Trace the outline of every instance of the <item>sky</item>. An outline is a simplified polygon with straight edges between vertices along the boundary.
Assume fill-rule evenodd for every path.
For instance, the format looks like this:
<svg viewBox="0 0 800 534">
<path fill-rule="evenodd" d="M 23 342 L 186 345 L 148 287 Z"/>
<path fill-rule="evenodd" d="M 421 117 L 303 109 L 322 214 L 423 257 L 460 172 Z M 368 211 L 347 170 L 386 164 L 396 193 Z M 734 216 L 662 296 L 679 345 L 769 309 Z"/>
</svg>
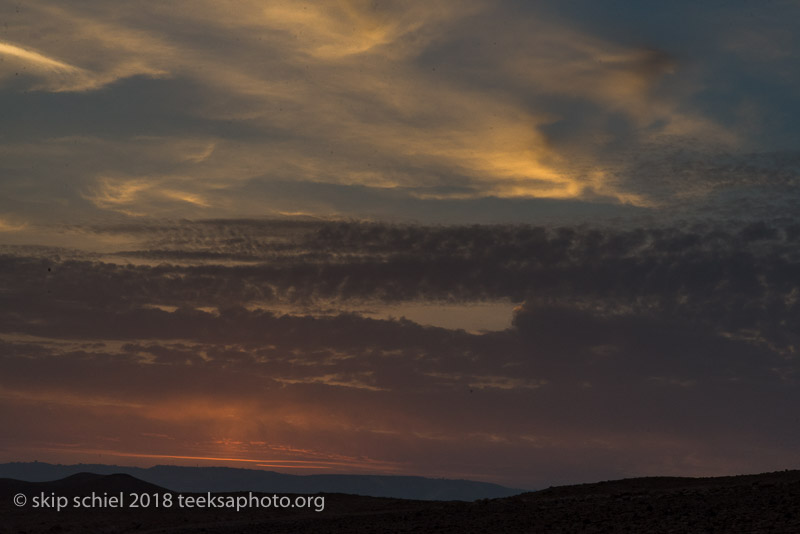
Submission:
<svg viewBox="0 0 800 534">
<path fill-rule="evenodd" d="M 0 461 L 35 460 L 68 463 L 223 465 L 302 473 L 381 473 L 485 480 L 522 488 L 646 475 L 708 476 L 796 468 L 800 462 L 798 348 L 800 341 L 800 132 L 798 2 L 444 1 L 258 2 L 53 2 L 0 2 L 0 426 Z"/>
</svg>

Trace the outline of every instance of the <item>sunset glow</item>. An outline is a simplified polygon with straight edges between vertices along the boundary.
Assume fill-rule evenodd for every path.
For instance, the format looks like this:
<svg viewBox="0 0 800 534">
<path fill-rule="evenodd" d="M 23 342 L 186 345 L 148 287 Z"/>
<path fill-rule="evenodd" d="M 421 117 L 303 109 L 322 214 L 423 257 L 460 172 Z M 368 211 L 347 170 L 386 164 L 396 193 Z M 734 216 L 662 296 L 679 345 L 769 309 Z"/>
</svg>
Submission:
<svg viewBox="0 0 800 534">
<path fill-rule="evenodd" d="M 440 1 L 376 2 L 182 1 L 162 3 L 34 0 L 1 7 L 0 44 L 0 413 L 0 461 L 234 466 L 294 473 L 389 474 L 474 479 L 525 488 L 643 475 L 717 475 L 791 468 L 800 461 L 798 358 L 800 347 L 800 195 L 798 147 L 797 3 L 741 4 Z"/>
</svg>

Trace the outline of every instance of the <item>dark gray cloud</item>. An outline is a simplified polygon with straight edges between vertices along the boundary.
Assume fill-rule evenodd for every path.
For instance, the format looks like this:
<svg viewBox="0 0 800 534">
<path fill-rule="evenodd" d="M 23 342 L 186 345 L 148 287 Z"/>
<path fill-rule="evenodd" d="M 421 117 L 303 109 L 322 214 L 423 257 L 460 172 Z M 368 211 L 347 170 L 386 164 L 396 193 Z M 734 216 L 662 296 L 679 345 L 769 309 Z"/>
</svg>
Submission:
<svg viewBox="0 0 800 534">
<path fill-rule="evenodd" d="M 69 300 L 110 299 L 131 305 L 226 306 L 273 301 L 296 302 L 321 299 L 407 301 L 418 299 L 463 301 L 505 298 L 518 302 L 528 299 L 566 299 L 585 306 L 624 306 L 642 308 L 652 306 L 704 314 L 710 305 L 720 310 L 740 309 L 737 299 L 759 308 L 784 299 L 793 291 L 797 267 L 797 224 L 787 220 L 739 224 L 693 223 L 672 227 L 615 228 L 504 226 L 433 227 L 350 222 L 234 221 L 211 221 L 160 226 L 117 226 L 100 229 L 102 235 L 131 235 L 140 241 L 140 247 L 96 258 L 63 260 L 7 254 L 4 259 L 10 287 L 26 288 L 33 294 Z"/>
<path fill-rule="evenodd" d="M 55 421 L 50 431 L 7 421 L 17 437 L 5 446 L 45 447 L 69 439 L 92 451 L 92 436 L 103 428 L 135 445 L 136 454 L 165 449 L 140 435 L 169 435 L 173 454 L 190 449 L 198 456 L 220 455 L 218 439 L 237 440 L 242 455 L 274 454 L 287 444 L 312 451 L 320 440 L 333 444 L 325 451 L 352 459 L 365 450 L 386 469 L 417 472 L 413 466 L 448 465 L 446 470 L 526 484 L 659 472 L 695 474 L 775 467 L 795 461 L 800 437 L 790 408 L 798 402 L 799 235 L 796 222 L 771 220 L 742 224 L 694 223 L 665 227 L 421 226 L 355 222 L 236 220 L 207 220 L 96 227 L 90 231 L 105 236 L 136 236 L 141 247 L 115 255 L 41 248 L 7 248 L 2 260 L 0 392 L 5 402 L 35 420 L 51 420 L 49 409 L 84 422 L 71 431 Z M 443 299 L 463 303 L 500 297 L 519 303 L 509 329 L 484 334 L 421 325 L 406 319 L 372 319 L 352 312 L 364 301 L 410 302 Z M 327 301 L 329 311 L 305 314 L 303 302 Z M 453 457 L 453 439 L 470 446 Z M 769 450 L 774 463 L 756 457 L 755 450 Z M 287 312 L 268 311 L 270 303 L 279 302 Z"/>
</svg>

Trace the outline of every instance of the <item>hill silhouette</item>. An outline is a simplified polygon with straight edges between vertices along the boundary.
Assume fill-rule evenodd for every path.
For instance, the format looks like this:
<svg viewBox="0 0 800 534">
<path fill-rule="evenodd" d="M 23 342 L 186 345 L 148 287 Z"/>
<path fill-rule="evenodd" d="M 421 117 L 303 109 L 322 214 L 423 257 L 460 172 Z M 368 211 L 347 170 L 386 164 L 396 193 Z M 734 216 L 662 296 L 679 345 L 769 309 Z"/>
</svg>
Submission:
<svg viewBox="0 0 800 534">
<path fill-rule="evenodd" d="M 95 464 L 59 465 L 37 462 L 0 464 L 0 477 L 32 481 L 44 481 L 58 479 L 82 472 L 102 474 L 124 473 L 164 488 L 181 492 L 221 492 L 250 491 L 284 493 L 341 493 L 368 496 L 428 500 L 458 500 L 473 501 L 479 499 L 505 497 L 521 493 L 526 490 L 505 487 L 494 484 L 465 480 L 437 479 L 411 476 L 347 475 L 291 475 L 269 471 L 220 467 L 193 467 L 160 465 L 148 468 Z"/>
<path fill-rule="evenodd" d="M 25 482 L 6 479 L 0 480 L 0 533 L 22 532 L 103 533 L 119 532 L 182 533 L 204 532 L 210 534 L 265 532 L 275 533 L 314 532 L 485 532 L 610 533 L 633 532 L 664 533 L 684 532 L 751 533 L 755 532 L 800 533 L 800 471 L 784 471 L 757 475 L 711 478 L 648 477 L 559 487 L 502 498 L 474 501 L 427 501 L 326 494 L 324 510 L 317 512 L 310 509 L 288 508 L 247 509 L 240 512 L 214 509 L 158 509 L 36 510 L 14 507 L 9 494 L 14 491 L 35 492 L 60 490 L 78 492 L 93 488 L 131 488 L 135 491 L 153 486 L 128 476 L 82 474 L 51 482 Z"/>
<path fill-rule="evenodd" d="M 130 475 L 122 473 L 103 475 L 87 472 L 82 472 L 58 480 L 42 482 L 33 482 L 4 478 L 0 479 L 0 497 L 8 497 L 20 492 L 24 494 L 39 493 L 63 495 L 69 496 L 78 495 L 112 493 L 148 493 L 169 491 L 158 486 L 138 479 Z"/>
</svg>

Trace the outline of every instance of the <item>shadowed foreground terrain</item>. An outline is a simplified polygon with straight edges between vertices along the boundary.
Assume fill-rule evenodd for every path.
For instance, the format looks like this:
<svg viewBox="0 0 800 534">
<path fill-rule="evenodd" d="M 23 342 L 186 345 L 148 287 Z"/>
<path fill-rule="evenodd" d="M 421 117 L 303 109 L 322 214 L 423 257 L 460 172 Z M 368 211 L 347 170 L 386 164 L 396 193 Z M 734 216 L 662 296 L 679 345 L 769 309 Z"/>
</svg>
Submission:
<svg viewBox="0 0 800 534">
<path fill-rule="evenodd" d="M 645 532 L 800 533 L 800 470 L 764 474 L 715 478 L 683 478 L 651 477 L 553 488 L 506 498 L 466 502 L 438 502 L 325 494 L 324 510 L 289 508 L 247 509 L 239 512 L 222 509 L 95 509 L 33 510 L 30 505 L 35 494 L 82 495 L 94 493 L 165 491 L 127 475 L 96 475 L 85 473 L 54 482 L 35 483 L 0 479 L 0 533 L 75 532 L 114 533 L 130 532 L 175 533 L 203 532 L 208 533 L 251 532 L 289 533 L 294 532 L 588 532 Z M 15 507 L 12 499 L 18 492 L 28 496 L 28 506 Z"/>
</svg>

